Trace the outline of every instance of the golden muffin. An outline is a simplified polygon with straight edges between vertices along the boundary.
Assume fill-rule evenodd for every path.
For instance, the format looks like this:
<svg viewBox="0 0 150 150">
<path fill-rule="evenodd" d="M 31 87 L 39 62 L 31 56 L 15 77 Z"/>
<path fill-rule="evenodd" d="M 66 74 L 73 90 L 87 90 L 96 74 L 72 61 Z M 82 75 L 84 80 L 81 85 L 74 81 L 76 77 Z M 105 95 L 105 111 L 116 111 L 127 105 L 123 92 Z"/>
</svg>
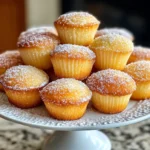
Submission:
<svg viewBox="0 0 150 150">
<path fill-rule="evenodd" d="M 95 57 L 96 57 L 93 51 L 92 51 L 87 47 L 75 45 L 69 44 L 64 44 L 57 46 L 54 51 L 51 52 L 50 57 L 51 55 L 51 60 L 56 76 L 60 77 L 69 78 L 73 78 L 81 80 L 85 79 L 90 73 L 92 69 L 93 65 L 95 61 Z"/>
<path fill-rule="evenodd" d="M 75 120 L 80 118 L 83 116 L 85 112 L 90 99 L 91 99 L 92 93 L 86 85 L 82 82 L 74 79 L 68 78 L 64 79 L 64 78 L 60 79 L 59 79 L 50 83 L 41 90 L 40 93 L 42 99 L 50 115 L 55 118 L 61 120 Z"/>
<path fill-rule="evenodd" d="M 13 66 L 15 66 L 23 64 L 23 62 L 20 55 L 19 51 L 15 50 L 9 50 L 5 52 L 0 54 L 0 75 L 1 75 L 9 68 Z M 3 91 L 3 88 L 1 84 L 0 85 L 0 91 Z"/>
<path fill-rule="evenodd" d="M 140 46 L 136 46 L 135 45 L 134 50 L 131 55 L 128 61 L 128 63 L 135 62 L 141 60 L 149 60 L 150 62 L 150 48 Z"/>
<path fill-rule="evenodd" d="M 123 72 L 116 70 L 110 69 L 106 69 L 108 70 L 97 71 L 99 72 L 94 73 L 89 77 L 88 78 L 86 82 L 88 86 L 92 92 L 92 103 L 95 108 L 99 111 L 105 113 L 111 114 L 116 113 L 118 113 L 124 110 L 127 106 L 133 91 L 135 91 L 136 87 L 135 81 L 127 74 Z"/>
<path fill-rule="evenodd" d="M 13 66 L 17 66 L 18 65 L 23 64 L 23 62 L 20 55 L 19 51 L 15 50 L 10 50 L 8 51 L 7 51 L 3 53 L 0 54 L 0 75 L 4 73 L 7 69 Z"/>
<path fill-rule="evenodd" d="M 137 86 L 136 91 L 133 92 L 135 93 L 133 93 L 131 98 L 135 100 L 141 100 L 150 98 L 150 61 L 146 61 L 142 60 L 144 61 L 139 61 L 128 64 L 125 68 L 124 71 L 130 75 L 135 81 Z"/>
<path fill-rule="evenodd" d="M 22 108 L 29 108 L 34 107 L 40 104 L 41 102 L 39 91 L 41 89 L 47 84 L 49 80 L 48 76 L 45 72 L 41 70 L 31 66 L 19 65 L 20 66 L 16 66 L 12 67 L 5 72 L 3 77 L 2 82 L 3 86 L 9 101 L 16 106 Z"/>
<path fill-rule="evenodd" d="M 125 37 L 121 35 L 117 34 L 107 34 L 102 36 L 101 36 L 95 39 L 93 43 L 91 44 L 89 48 L 96 54 L 96 61 L 94 65 L 95 67 L 96 68 L 100 70 L 103 69 L 107 69 L 109 68 L 119 70 L 123 70 L 133 50 L 133 45 L 132 41 Z"/>
<path fill-rule="evenodd" d="M 86 12 L 71 12 L 60 16 L 54 23 L 54 24 L 56 28 L 61 41 L 61 43 L 66 44 L 71 44 L 82 45 L 87 46 L 92 43 L 96 32 L 98 27 L 99 27 L 100 22 L 92 15 Z"/>
<path fill-rule="evenodd" d="M 134 36 L 129 30 L 122 28 L 105 28 L 98 30 L 96 33 L 95 38 L 106 34 L 113 33 L 114 33 L 124 36 L 129 39 L 133 41 L 134 40 Z"/>
<path fill-rule="evenodd" d="M 53 34 L 48 33 L 50 34 L 34 33 L 31 33 L 27 34 L 23 34 L 18 38 L 18 42 L 17 45 L 20 52 L 21 56 L 23 60 L 26 65 L 31 65 L 36 67 L 40 69 L 46 70 L 52 67 L 50 57 L 50 51 L 53 51 L 55 47 L 59 44 L 59 40 L 57 36 Z"/>
</svg>

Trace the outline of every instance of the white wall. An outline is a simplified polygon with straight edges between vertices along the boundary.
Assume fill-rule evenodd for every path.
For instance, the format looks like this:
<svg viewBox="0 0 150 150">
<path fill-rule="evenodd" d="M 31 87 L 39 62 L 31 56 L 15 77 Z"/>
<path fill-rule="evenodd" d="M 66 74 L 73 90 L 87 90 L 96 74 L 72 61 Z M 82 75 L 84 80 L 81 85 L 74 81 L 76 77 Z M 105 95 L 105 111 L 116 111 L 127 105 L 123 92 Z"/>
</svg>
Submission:
<svg viewBox="0 0 150 150">
<path fill-rule="evenodd" d="M 58 16 L 59 16 L 61 11 L 60 8 L 60 0 L 26 0 L 26 24 L 27 28 L 35 26 L 46 25 L 53 25 L 54 20 L 56 20 Z"/>
</svg>

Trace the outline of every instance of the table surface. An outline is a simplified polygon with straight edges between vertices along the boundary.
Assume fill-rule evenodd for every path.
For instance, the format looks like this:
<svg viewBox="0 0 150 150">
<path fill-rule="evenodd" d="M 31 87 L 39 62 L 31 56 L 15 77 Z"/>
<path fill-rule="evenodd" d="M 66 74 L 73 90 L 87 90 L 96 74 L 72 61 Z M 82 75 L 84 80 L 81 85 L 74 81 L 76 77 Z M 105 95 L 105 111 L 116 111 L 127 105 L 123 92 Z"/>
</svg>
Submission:
<svg viewBox="0 0 150 150">
<path fill-rule="evenodd" d="M 0 118 L 0 150 L 41 150 L 41 147 L 43 142 L 49 135 L 53 133 L 53 131 L 51 130 L 43 130 L 29 127 L 10 122 Z M 112 150 L 149 150 L 150 144 L 150 119 L 139 123 L 126 126 L 117 128 L 103 130 L 107 135 L 110 139 L 112 143 Z"/>
</svg>

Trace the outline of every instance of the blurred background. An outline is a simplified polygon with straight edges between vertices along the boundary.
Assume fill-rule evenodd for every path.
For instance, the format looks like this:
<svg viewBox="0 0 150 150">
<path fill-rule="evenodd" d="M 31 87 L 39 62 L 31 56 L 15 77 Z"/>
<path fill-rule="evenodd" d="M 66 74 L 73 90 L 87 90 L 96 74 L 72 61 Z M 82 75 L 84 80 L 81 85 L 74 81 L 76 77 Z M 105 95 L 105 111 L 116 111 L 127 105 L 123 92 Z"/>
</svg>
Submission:
<svg viewBox="0 0 150 150">
<path fill-rule="evenodd" d="M 149 33 L 150 31 L 149 26 L 150 22 L 149 9 L 145 8 L 148 6 L 148 0 L 139 1 L 131 0 L 120 1 L 114 0 L 0 0 L 0 20 L 1 18 L 0 27 L 0 51 L 7 49 L 16 49 L 16 42 L 18 37 L 21 32 L 28 28 L 37 26 L 46 25 L 53 25 L 53 22 L 60 14 L 65 13 L 70 11 L 81 10 L 87 11 L 95 15 L 101 22 L 100 28 L 109 27 L 123 27 L 128 29 L 133 32 L 136 37 L 134 41 L 136 45 L 150 46 L 150 40 Z"/>
</svg>

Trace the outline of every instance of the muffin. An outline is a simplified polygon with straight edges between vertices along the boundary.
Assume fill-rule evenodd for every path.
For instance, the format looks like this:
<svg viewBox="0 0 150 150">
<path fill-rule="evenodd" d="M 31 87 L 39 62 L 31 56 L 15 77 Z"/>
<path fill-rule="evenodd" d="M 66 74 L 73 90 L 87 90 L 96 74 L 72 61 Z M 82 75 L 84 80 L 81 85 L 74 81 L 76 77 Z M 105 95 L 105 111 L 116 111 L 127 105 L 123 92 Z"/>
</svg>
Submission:
<svg viewBox="0 0 150 150">
<path fill-rule="evenodd" d="M 41 70 L 31 66 L 19 65 L 20 66 L 16 66 L 12 67 L 5 72 L 2 81 L 2 83 L 7 96 L 8 96 L 8 100 L 11 101 L 9 102 L 20 108 L 29 108 L 34 107 L 40 104 L 41 102 L 39 91 L 41 89 L 47 84 L 49 80 L 48 76 L 45 72 Z"/>
<path fill-rule="evenodd" d="M 94 65 L 95 67 L 96 68 L 100 70 L 103 69 L 107 69 L 109 68 L 119 70 L 123 70 L 133 50 L 133 45 L 132 41 L 125 37 L 121 35 L 117 34 L 107 34 L 102 36 L 101 36 L 95 39 L 93 43 L 91 44 L 89 48 L 96 54 L 96 61 Z"/>
<path fill-rule="evenodd" d="M 50 83 L 41 90 L 40 93 L 42 99 L 50 115 L 54 118 L 61 120 L 75 120 L 81 118 L 84 114 L 85 112 L 90 99 L 91 99 L 92 93 L 86 85 L 82 82 L 74 79 L 68 78 L 64 79 L 64 78 L 60 79 L 59 79 Z"/>
<path fill-rule="evenodd" d="M 113 33 L 114 33 L 124 36 L 129 39 L 133 41 L 134 40 L 134 36 L 129 30 L 122 28 L 103 28 L 105 29 L 101 29 L 96 32 L 95 37 L 95 38 L 106 34 Z"/>
<path fill-rule="evenodd" d="M 127 74 L 123 72 L 116 70 L 110 69 L 106 69 L 108 70 L 97 71 L 99 72 L 94 73 L 89 77 L 88 78 L 86 82 L 88 86 L 92 92 L 92 103 L 95 108 L 99 111 L 105 113 L 111 114 L 118 113 L 124 110 L 127 106 L 133 91 L 135 91 L 136 87 L 135 81 Z"/>
<path fill-rule="evenodd" d="M 13 66 L 15 66 L 23 64 L 23 62 L 20 55 L 19 51 L 15 50 L 10 50 L 5 52 L 1 54 L 0 55 L 0 75 L 4 73 L 7 69 Z"/>
<path fill-rule="evenodd" d="M 150 61 L 148 61 L 142 60 L 144 61 L 139 61 L 128 64 L 125 68 L 124 71 L 130 75 L 135 81 L 137 86 L 136 91 L 134 91 L 131 98 L 135 100 L 142 100 L 150 98 Z"/>
<path fill-rule="evenodd" d="M 54 50 L 55 47 L 59 44 L 59 40 L 57 36 L 53 34 L 47 33 L 49 34 L 36 33 L 32 33 L 34 34 L 28 33 L 30 34 L 26 34 L 22 35 L 19 37 L 17 45 L 20 52 L 21 56 L 23 60 L 26 65 L 31 65 L 36 67 L 40 69 L 46 70 L 52 67 L 50 57 L 50 51 Z"/>
<path fill-rule="evenodd" d="M 18 65 L 23 64 L 23 62 L 20 55 L 19 51 L 15 50 L 9 50 L 1 54 L 0 55 L 0 75 L 1 75 L 9 68 L 13 66 L 17 66 Z M 0 91 L 3 91 L 3 88 L 1 84 L 0 85 Z"/>
<path fill-rule="evenodd" d="M 100 22 L 92 15 L 86 12 L 71 12 L 60 16 L 54 23 L 54 24 L 56 28 L 61 41 L 61 43 L 66 44 L 73 44 L 87 46 L 92 43 L 96 32 L 98 27 L 99 27 Z"/>
<path fill-rule="evenodd" d="M 75 45 L 69 44 L 64 44 L 56 47 L 54 51 L 51 52 L 50 57 L 51 55 L 51 60 L 56 76 L 60 77 L 69 78 L 74 78 L 80 80 L 82 80 L 86 78 L 90 73 L 92 69 L 93 65 L 95 61 L 95 54 L 87 47 Z"/>
<path fill-rule="evenodd" d="M 141 60 L 149 60 L 150 62 L 150 48 L 140 46 L 136 46 L 135 45 L 134 50 L 131 55 L 128 61 L 128 63 L 135 62 Z"/>
</svg>

